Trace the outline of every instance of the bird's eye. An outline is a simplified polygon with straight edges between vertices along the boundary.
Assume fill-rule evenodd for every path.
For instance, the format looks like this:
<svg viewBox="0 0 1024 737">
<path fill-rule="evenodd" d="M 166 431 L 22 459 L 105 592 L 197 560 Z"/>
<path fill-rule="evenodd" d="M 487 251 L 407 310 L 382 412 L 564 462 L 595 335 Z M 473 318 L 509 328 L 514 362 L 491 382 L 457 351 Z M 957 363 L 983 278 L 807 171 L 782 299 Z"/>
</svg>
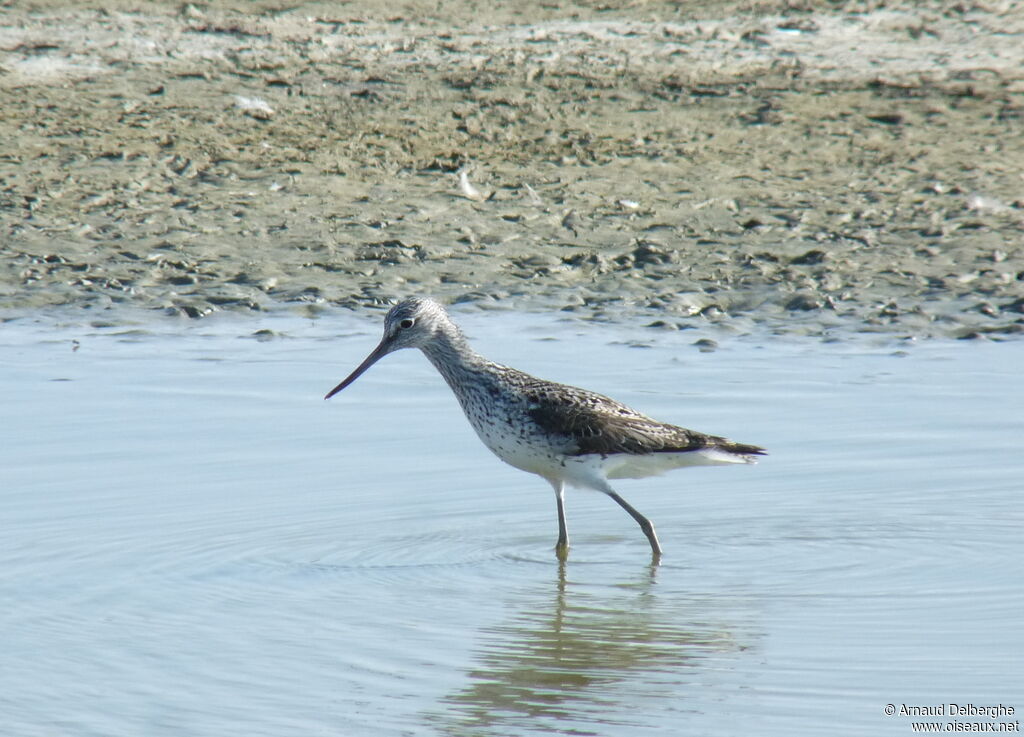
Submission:
<svg viewBox="0 0 1024 737">
<path fill-rule="evenodd" d="M 411 328 L 415 323 L 414 319 L 407 318 L 400 321 L 399 326 L 400 328 L 405 329 Z"/>
</svg>

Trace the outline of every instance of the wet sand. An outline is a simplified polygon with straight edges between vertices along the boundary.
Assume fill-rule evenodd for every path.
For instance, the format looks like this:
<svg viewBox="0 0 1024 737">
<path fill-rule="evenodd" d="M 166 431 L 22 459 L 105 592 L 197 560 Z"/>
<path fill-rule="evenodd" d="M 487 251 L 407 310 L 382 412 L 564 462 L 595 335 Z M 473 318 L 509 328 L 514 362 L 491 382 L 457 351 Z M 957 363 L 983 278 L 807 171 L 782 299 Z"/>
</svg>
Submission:
<svg viewBox="0 0 1024 737">
<path fill-rule="evenodd" d="M 1012 4 L 805 3 L 800 13 L 780 3 L 705 3 L 698 10 L 666 2 L 524 3 L 479 11 L 476 3 L 406 2 L 385 12 L 363 0 L 344 4 L 95 2 L 87 9 L 50 1 L 5 6 L 0 38 L 0 313 L 8 317 L 49 308 L 84 310 L 114 322 L 139 309 L 197 319 L 215 312 L 372 306 L 410 293 L 514 309 L 565 309 L 586 317 L 674 328 L 709 322 L 740 332 L 758 329 L 812 335 L 868 331 L 902 336 L 999 337 L 1024 331 L 1024 18 Z M 474 189 L 459 188 L 462 169 Z"/>
</svg>

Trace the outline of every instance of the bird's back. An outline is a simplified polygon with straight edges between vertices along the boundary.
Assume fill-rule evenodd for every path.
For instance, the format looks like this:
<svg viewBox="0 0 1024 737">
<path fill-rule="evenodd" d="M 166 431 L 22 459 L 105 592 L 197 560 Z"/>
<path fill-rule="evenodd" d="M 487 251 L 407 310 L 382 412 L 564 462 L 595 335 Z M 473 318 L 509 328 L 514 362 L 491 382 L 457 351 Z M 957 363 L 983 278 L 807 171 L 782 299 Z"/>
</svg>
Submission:
<svg viewBox="0 0 1024 737">
<path fill-rule="evenodd" d="M 455 389 L 467 416 L 481 438 L 497 455 L 513 465 L 523 468 L 522 456 L 544 456 L 562 463 L 567 458 L 599 457 L 626 477 L 642 477 L 680 466 L 693 464 L 753 462 L 753 457 L 764 453 L 763 449 L 657 421 L 615 400 L 591 391 L 543 380 L 512 368 L 490 364 L 488 380 L 478 382 L 475 388 Z"/>
</svg>

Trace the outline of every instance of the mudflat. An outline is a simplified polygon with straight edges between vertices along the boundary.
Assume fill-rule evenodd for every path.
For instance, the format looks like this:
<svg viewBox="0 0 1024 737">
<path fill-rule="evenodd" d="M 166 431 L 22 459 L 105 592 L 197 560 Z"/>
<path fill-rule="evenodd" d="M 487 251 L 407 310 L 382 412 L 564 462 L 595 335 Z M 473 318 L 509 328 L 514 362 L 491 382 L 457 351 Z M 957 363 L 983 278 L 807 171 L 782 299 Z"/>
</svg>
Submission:
<svg viewBox="0 0 1024 737">
<path fill-rule="evenodd" d="M 129 2 L 7 3 L 0 29 L 0 309 L 7 317 L 67 306 L 108 321 L 141 308 L 198 319 L 217 311 L 371 306 L 414 293 L 489 307 L 566 310 L 597 319 L 636 319 L 669 329 L 707 321 L 737 332 L 759 328 L 813 336 L 848 330 L 914 336 L 999 337 L 1024 331 L 1024 16 L 1013 2 L 715 2 L 439 3 Z"/>
</svg>

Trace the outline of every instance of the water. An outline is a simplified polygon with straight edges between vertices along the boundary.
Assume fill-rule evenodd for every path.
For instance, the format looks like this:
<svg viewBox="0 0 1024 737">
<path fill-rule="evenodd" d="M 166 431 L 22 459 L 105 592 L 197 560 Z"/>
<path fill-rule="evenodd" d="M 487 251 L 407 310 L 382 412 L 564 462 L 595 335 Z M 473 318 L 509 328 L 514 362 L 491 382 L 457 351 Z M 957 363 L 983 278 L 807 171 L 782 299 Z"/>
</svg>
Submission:
<svg viewBox="0 0 1024 737">
<path fill-rule="evenodd" d="M 603 391 L 659 418 L 768 447 L 771 454 L 758 466 L 687 469 L 660 478 L 617 482 L 618 491 L 656 523 L 666 553 L 661 567 L 651 568 L 648 541 L 618 506 L 594 492 L 568 492 L 571 559 L 560 568 L 551 550 L 557 533 L 554 498 L 545 482 L 500 464 L 479 444 L 446 387 L 422 356 L 408 350 L 388 357 L 330 403 L 321 397 L 374 347 L 380 325 L 337 314 L 313 322 L 295 318 L 147 324 L 133 330 L 15 321 L 0 331 L 0 601 L 0 706 L 5 734 L 19 737 L 165 735 L 732 735 L 911 734 L 911 717 L 884 715 L 885 705 L 1024 705 L 1024 593 L 1021 489 L 1024 343 L 931 343 L 907 346 L 720 338 L 722 349 L 702 354 L 691 345 L 697 332 L 649 332 L 506 314 L 461 316 L 481 352 L 539 375 Z M 270 341 L 250 337 L 260 327 L 278 332 Z"/>
</svg>

